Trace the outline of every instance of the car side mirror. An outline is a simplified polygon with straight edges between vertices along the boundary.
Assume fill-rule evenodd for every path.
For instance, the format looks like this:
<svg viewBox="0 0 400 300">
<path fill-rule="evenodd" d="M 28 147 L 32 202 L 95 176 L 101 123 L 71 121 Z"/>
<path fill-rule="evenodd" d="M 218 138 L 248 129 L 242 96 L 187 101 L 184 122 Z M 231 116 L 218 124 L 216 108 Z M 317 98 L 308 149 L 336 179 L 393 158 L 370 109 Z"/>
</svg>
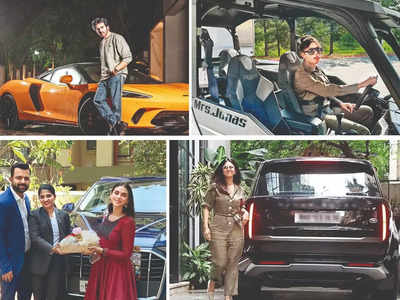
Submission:
<svg viewBox="0 0 400 300">
<path fill-rule="evenodd" d="M 68 85 L 72 82 L 73 78 L 71 75 L 63 75 L 60 79 L 60 83 L 68 84 Z"/>
<path fill-rule="evenodd" d="M 74 203 L 67 203 L 62 206 L 62 210 L 63 210 L 68 213 L 71 213 L 74 209 Z"/>
</svg>

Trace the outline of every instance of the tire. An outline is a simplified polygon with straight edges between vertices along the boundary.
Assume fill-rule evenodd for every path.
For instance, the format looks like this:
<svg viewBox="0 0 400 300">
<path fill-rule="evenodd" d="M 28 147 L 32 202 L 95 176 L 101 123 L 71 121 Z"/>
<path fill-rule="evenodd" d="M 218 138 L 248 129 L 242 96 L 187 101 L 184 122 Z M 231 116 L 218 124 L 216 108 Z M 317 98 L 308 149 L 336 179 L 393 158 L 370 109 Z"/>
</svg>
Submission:
<svg viewBox="0 0 400 300">
<path fill-rule="evenodd" d="M 81 130 L 85 135 L 104 135 L 108 133 L 109 127 L 106 121 L 102 117 L 95 106 L 92 97 L 89 97 L 84 100 L 79 109 L 78 116 L 78 123 Z"/>
<path fill-rule="evenodd" d="M 1 111 L 2 113 L 1 118 L 5 125 L 5 128 L 11 130 L 16 130 L 21 129 L 23 128 L 23 124 L 19 121 L 17 105 L 12 95 L 8 94 L 7 94 L 3 96 L 3 97 L 1 105 Z"/>
<path fill-rule="evenodd" d="M 352 299 L 355 300 L 367 300 L 372 299 L 371 296 L 371 292 L 370 294 L 368 290 L 359 289 L 357 288 L 358 289 L 353 289 L 352 294 Z"/>
<path fill-rule="evenodd" d="M 387 291 L 376 293 L 374 298 L 372 299 L 387 300 L 396 300 L 397 298 L 397 291 L 391 290 L 392 291 Z"/>
<path fill-rule="evenodd" d="M 242 272 L 239 273 L 238 290 L 238 295 L 234 296 L 233 295 L 233 300 L 260 300 L 261 298 L 261 287 L 259 284 L 257 279 L 244 276 Z M 264 297 L 261 299 L 269 300 L 273 298 L 269 296 L 263 295 Z"/>
<path fill-rule="evenodd" d="M 398 263 L 397 261 L 394 265 L 393 269 L 394 275 L 393 282 L 394 280 L 394 285 L 392 289 L 383 291 L 378 291 L 374 293 L 374 295 L 373 299 L 386 300 L 397 300 L 397 298 L 399 291 L 399 276 Z"/>
</svg>

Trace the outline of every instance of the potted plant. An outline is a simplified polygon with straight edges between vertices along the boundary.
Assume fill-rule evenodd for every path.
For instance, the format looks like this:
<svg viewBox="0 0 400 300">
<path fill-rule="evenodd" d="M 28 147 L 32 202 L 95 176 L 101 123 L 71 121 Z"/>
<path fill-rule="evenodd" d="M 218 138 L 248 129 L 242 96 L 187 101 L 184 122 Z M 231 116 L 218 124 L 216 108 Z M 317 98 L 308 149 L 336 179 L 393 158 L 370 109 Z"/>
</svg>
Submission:
<svg viewBox="0 0 400 300">
<path fill-rule="evenodd" d="M 194 248 L 190 248 L 185 242 L 184 245 L 185 251 L 182 255 L 184 259 L 184 269 L 183 280 L 188 280 L 192 289 L 202 289 L 206 288 L 211 268 L 210 256 L 211 256 L 208 243 L 207 242 L 201 244 Z"/>
</svg>

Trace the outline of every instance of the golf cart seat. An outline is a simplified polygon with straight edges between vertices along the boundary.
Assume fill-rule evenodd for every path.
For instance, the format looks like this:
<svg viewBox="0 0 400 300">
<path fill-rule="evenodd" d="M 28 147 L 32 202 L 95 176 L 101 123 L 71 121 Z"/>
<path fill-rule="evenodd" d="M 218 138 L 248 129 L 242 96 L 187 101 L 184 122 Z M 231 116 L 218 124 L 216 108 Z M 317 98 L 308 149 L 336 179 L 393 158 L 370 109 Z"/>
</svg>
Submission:
<svg viewBox="0 0 400 300">
<path fill-rule="evenodd" d="M 227 76 L 227 87 L 226 96 L 230 101 L 234 109 L 249 113 L 255 117 L 265 126 L 275 134 L 289 134 L 289 129 L 286 123 L 282 118 L 281 111 L 274 92 L 274 87 L 273 83 L 261 75 L 256 68 L 255 62 L 249 57 L 244 55 L 240 55 L 231 58 L 228 69 Z"/>
<path fill-rule="evenodd" d="M 238 51 L 234 49 L 223 49 L 219 54 L 219 77 L 222 78 L 226 79 L 227 75 L 228 67 L 231 59 L 234 57 L 239 55 Z"/>
<path fill-rule="evenodd" d="M 323 134 L 325 130 L 322 125 L 322 122 L 320 118 L 305 115 L 303 111 L 293 87 L 294 85 L 294 77 L 295 73 L 302 62 L 296 53 L 292 51 L 290 51 L 283 54 L 280 58 L 278 76 L 278 85 L 281 90 L 276 94 L 280 105 L 284 110 L 284 117 L 287 121 L 290 127 L 294 130 L 298 130 L 306 134 Z"/>
<path fill-rule="evenodd" d="M 218 76 L 218 85 L 219 91 L 221 95 L 226 95 L 227 77 L 227 73 L 229 64 L 231 59 L 236 56 L 239 55 L 238 51 L 234 49 L 223 49 L 219 54 Z"/>
<path fill-rule="evenodd" d="M 294 75 L 298 68 L 302 63 L 300 59 L 296 53 L 291 51 L 285 53 L 280 57 L 278 73 L 278 85 L 280 89 L 285 90 L 288 95 L 283 104 L 288 110 L 298 113 L 303 114 L 301 107 L 298 102 L 297 97 L 293 89 L 294 83 Z"/>
</svg>

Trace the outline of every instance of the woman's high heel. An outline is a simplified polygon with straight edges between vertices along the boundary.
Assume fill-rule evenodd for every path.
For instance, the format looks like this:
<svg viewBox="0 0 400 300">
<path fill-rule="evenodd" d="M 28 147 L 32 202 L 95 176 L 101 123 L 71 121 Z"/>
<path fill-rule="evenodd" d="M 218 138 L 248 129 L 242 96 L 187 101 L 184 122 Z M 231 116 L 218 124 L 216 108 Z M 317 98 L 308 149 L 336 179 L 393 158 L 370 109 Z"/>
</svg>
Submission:
<svg viewBox="0 0 400 300">
<path fill-rule="evenodd" d="M 211 280 L 208 281 L 207 289 L 208 299 L 210 300 L 214 300 L 214 295 L 215 283 Z M 212 291 L 211 288 L 211 284 L 212 286 Z"/>
</svg>

